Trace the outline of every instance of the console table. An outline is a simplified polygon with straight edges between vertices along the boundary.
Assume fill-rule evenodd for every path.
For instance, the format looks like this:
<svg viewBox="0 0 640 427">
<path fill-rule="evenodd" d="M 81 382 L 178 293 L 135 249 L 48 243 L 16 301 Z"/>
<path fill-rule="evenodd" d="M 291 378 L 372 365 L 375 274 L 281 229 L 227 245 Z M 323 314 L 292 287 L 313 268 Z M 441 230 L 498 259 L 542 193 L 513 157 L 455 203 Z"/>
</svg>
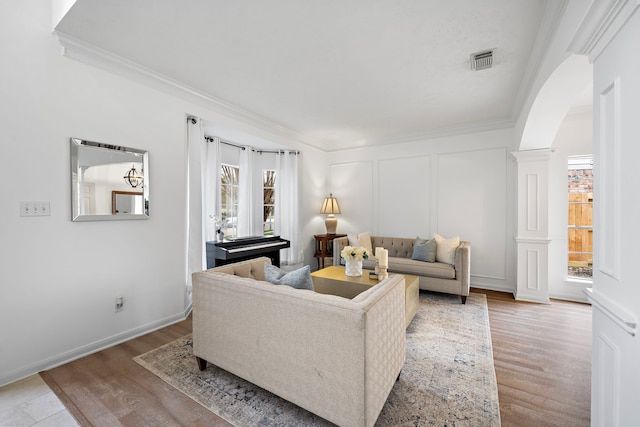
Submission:
<svg viewBox="0 0 640 427">
<path fill-rule="evenodd" d="M 315 241 L 315 250 L 314 257 L 318 258 L 318 269 L 322 269 L 325 265 L 325 258 L 329 257 L 333 257 L 333 243 L 332 241 L 336 238 L 345 237 L 347 234 L 318 234 L 314 235 Z"/>
</svg>

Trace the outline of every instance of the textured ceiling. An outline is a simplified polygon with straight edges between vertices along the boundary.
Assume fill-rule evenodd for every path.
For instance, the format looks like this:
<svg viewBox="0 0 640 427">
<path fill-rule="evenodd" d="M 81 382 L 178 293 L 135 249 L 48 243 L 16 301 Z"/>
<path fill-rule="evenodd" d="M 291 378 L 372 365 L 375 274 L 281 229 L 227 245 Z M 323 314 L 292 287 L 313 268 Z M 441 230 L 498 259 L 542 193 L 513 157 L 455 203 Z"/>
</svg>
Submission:
<svg viewBox="0 0 640 427">
<path fill-rule="evenodd" d="M 548 2 L 543 0 L 404 0 L 377 2 L 366 0 L 257 0 L 235 1 L 209 0 L 78 0 L 57 26 L 56 31 L 145 67 L 195 90 L 293 131 L 302 140 L 325 150 L 332 150 L 409 140 L 444 131 L 505 126 L 513 122 L 530 83 L 527 70 L 536 68 L 535 44 L 541 25 Z M 494 68 L 473 72 L 469 65 L 469 54 L 487 49 L 495 49 Z"/>
</svg>

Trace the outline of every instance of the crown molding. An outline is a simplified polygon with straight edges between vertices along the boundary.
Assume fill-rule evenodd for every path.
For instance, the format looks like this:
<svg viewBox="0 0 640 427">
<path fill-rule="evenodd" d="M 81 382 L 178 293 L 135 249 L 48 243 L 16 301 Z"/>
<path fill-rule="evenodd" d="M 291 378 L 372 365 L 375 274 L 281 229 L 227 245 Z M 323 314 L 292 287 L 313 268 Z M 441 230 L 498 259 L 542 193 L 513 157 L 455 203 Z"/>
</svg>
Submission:
<svg viewBox="0 0 640 427">
<path fill-rule="evenodd" d="M 640 0 L 598 0 L 593 1 L 569 46 L 568 51 L 578 54 L 587 55 L 592 64 L 625 24 L 631 16 L 640 6 Z"/>
<path fill-rule="evenodd" d="M 318 148 L 312 141 L 307 141 L 301 134 L 287 127 L 201 91 L 135 62 L 63 33 L 56 31 L 54 32 L 62 48 L 62 56 L 99 68 L 152 87 L 205 107 L 225 116 L 248 124 L 283 137 L 290 138 L 307 145 Z"/>
<path fill-rule="evenodd" d="M 443 127 L 423 132 L 411 133 L 403 134 L 380 139 L 372 139 L 361 145 L 343 148 L 323 148 L 327 152 L 337 152 L 350 150 L 399 144 L 404 143 L 421 142 L 429 140 L 473 133 L 478 133 L 511 128 L 515 126 L 515 120 L 511 118 L 506 119 L 481 122 L 468 123 L 447 127 Z"/>
</svg>

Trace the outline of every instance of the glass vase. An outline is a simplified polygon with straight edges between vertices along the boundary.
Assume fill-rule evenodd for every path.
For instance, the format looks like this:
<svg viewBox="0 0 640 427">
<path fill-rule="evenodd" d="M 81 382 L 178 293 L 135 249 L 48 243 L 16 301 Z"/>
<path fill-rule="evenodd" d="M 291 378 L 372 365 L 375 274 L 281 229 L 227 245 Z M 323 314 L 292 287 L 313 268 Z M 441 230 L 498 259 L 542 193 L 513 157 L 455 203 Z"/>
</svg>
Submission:
<svg viewBox="0 0 640 427">
<path fill-rule="evenodd" d="M 361 276 L 362 274 L 362 267 L 363 265 L 362 260 L 356 261 L 358 260 L 346 260 L 345 269 L 345 275 L 348 276 L 354 276 L 352 277 Z"/>
</svg>

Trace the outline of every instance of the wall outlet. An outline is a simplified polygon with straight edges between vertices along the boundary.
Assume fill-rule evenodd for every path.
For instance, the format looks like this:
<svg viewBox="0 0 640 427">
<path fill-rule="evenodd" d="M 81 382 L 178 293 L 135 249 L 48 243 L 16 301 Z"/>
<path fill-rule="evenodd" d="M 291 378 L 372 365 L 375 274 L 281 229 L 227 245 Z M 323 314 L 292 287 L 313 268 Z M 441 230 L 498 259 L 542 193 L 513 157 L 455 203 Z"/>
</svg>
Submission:
<svg viewBox="0 0 640 427">
<path fill-rule="evenodd" d="M 50 202 L 20 202 L 20 216 L 24 217 L 39 216 L 50 216 Z"/>
<path fill-rule="evenodd" d="M 118 312 L 123 311 L 124 303 L 124 298 L 121 296 L 119 296 L 115 298 L 115 312 Z"/>
</svg>

